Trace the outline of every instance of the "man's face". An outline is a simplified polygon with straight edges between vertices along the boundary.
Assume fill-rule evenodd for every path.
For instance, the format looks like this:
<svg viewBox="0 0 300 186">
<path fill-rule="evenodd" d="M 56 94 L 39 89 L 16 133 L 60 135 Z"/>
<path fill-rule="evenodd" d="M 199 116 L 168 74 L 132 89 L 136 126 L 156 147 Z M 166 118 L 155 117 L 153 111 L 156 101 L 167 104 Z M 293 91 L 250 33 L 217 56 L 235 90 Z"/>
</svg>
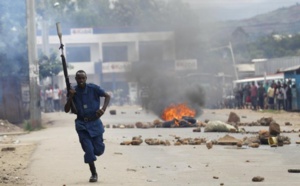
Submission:
<svg viewBox="0 0 300 186">
<path fill-rule="evenodd" d="M 75 76 L 77 77 L 75 78 L 78 85 L 78 86 L 82 88 L 85 87 L 86 82 L 87 78 L 85 73 L 79 73 Z"/>
</svg>

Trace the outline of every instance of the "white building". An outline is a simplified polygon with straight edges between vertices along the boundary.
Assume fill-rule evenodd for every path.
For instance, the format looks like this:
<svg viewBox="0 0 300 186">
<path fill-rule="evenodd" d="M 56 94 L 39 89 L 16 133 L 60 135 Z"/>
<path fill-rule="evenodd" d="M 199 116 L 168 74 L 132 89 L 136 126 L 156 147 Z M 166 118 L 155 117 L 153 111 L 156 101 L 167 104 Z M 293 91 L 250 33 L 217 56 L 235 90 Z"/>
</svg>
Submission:
<svg viewBox="0 0 300 186">
<path fill-rule="evenodd" d="M 88 82 L 99 84 L 107 91 L 114 91 L 118 89 L 122 89 L 124 95 L 129 95 L 133 102 L 136 98 L 137 94 L 136 90 L 137 88 L 135 82 L 127 82 L 125 75 L 126 71 L 130 70 L 131 63 L 132 64 L 152 57 L 162 61 L 170 60 L 175 61 L 174 37 L 174 33 L 169 31 L 149 32 L 140 32 L 128 31 L 120 33 L 113 31 L 110 32 L 91 28 L 73 28 L 75 29 L 63 30 L 62 40 L 64 45 L 64 52 L 67 63 L 74 67 L 68 70 L 70 81 L 74 86 L 75 82 L 75 73 L 79 70 L 84 70 L 87 74 Z M 47 45 L 50 50 L 60 54 L 59 48 L 60 44 L 59 38 L 55 32 L 49 34 L 48 39 L 49 43 L 43 42 L 43 36 L 37 36 L 37 47 L 40 52 Z M 58 84 L 60 88 L 65 88 L 65 80 L 62 71 L 54 80 L 55 84 Z"/>
</svg>

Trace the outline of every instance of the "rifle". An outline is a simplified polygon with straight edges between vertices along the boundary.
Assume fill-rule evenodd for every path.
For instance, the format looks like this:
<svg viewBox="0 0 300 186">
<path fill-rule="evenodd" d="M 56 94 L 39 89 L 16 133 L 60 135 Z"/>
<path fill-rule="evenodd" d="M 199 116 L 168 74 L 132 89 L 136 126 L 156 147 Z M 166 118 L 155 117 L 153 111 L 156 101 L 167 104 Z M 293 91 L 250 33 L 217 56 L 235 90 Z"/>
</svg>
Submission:
<svg viewBox="0 0 300 186">
<path fill-rule="evenodd" d="M 67 97 L 69 97 L 69 91 L 71 88 L 71 83 L 70 83 L 68 74 L 66 62 L 63 50 L 64 50 L 64 45 L 62 43 L 62 34 L 60 26 L 60 23 L 58 22 L 56 23 L 57 33 L 60 41 L 60 45 L 59 49 L 61 49 L 61 56 L 63 68 L 64 75 L 66 84 L 67 92 Z M 71 104 L 71 113 L 77 114 L 77 110 L 73 101 L 72 99 Z"/>
</svg>

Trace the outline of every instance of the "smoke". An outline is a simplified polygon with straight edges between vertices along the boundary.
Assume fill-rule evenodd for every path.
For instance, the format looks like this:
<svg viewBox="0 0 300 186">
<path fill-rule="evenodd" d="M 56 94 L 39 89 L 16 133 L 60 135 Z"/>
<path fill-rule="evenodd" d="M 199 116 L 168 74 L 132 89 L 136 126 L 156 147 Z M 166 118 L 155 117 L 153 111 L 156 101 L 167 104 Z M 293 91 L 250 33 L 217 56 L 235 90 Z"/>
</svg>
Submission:
<svg viewBox="0 0 300 186">
<path fill-rule="evenodd" d="M 162 68 L 167 64 L 156 63 L 144 61 L 145 62 L 137 62 L 133 64 L 132 71 L 128 75 L 128 79 L 138 82 L 138 87 L 147 87 L 150 103 L 149 101 L 148 109 L 152 111 L 157 115 L 160 116 L 165 108 L 173 104 L 178 104 L 185 103 L 191 108 L 195 110 L 197 115 L 201 113 L 201 107 L 204 105 L 205 95 L 204 91 L 200 84 L 188 82 L 185 77 L 178 74 L 173 70 L 170 70 L 170 68 Z"/>
</svg>

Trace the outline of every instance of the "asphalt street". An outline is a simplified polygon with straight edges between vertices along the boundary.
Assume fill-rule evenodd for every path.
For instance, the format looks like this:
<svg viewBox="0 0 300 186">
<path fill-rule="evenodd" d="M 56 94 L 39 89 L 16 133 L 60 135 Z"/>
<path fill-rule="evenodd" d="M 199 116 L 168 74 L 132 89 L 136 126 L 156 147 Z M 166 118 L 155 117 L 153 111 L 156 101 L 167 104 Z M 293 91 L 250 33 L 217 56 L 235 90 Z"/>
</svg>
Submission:
<svg viewBox="0 0 300 186">
<path fill-rule="evenodd" d="M 99 157 L 96 163 L 99 179 L 98 183 L 89 183 L 90 172 L 88 166 L 83 161 L 83 155 L 74 126 L 75 116 L 61 112 L 55 113 L 44 113 L 42 117 L 50 123 L 48 128 L 17 137 L 23 142 L 30 142 L 39 143 L 30 161 L 28 179 L 32 181 L 30 185 L 46 186 L 61 185 L 108 185 L 141 186 L 153 185 L 158 186 L 179 185 L 193 185 L 214 186 L 222 184 L 232 186 L 251 186 L 255 185 L 278 186 L 286 185 L 293 186 L 298 186 L 300 182 L 300 173 L 289 173 L 287 169 L 296 168 L 300 169 L 300 153 L 299 146 L 294 143 L 298 134 L 292 134 L 292 144 L 281 147 L 273 148 L 266 145 L 256 148 L 229 146 L 214 145 L 212 149 L 207 149 L 205 145 L 189 145 L 173 146 L 175 135 L 184 138 L 189 137 L 193 138 L 198 137 L 214 140 L 223 137 L 227 133 L 200 133 L 192 132 L 193 128 L 176 128 L 124 129 L 106 128 L 104 134 L 106 150 L 103 156 Z M 116 107 L 117 115 L 110 115 L 108 111 L 102 118 L 104 124 L 134 124 L 138 121 L 145 122 L 151 122 L 158 117 L 140 110 L 136 107 Z M 138 146 L 120 146 L 121 142 L 140 135 L 143 139 L 150 138 L 167 139 L 171 142 L 172 146 L 150 146 L 144 143 Z M 224 120 L 228 119 L 228 114 L 216 114 L 208 111 L 197 119 Z M 252 178 L 256 176 L 264 177 L 264 182 L 252 182 Z M 251 134 L 229 134 L 240 139 Z M 253 126 L 250 130 L 257 130 Z"/>
</svg>

